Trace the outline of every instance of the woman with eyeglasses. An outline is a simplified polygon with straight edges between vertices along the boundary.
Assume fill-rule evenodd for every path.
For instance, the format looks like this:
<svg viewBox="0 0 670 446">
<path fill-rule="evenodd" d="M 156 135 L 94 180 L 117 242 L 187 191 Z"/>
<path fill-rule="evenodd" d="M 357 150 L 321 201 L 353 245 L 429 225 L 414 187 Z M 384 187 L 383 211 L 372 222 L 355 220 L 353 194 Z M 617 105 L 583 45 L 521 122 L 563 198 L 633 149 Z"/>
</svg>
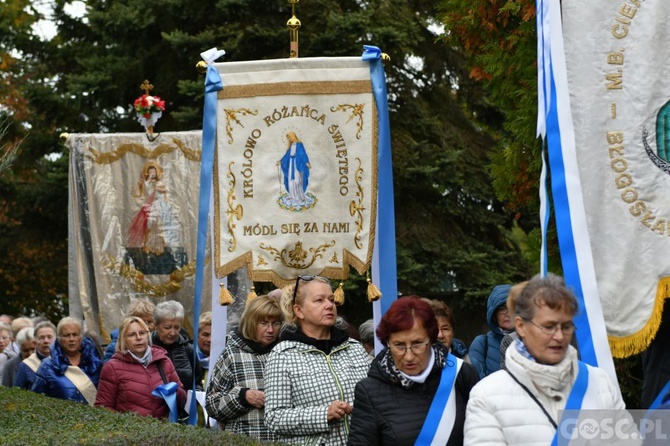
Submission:
<svg viewBox="0 0 670 446">
<path fill-rule="evenodd" d="M 104 407 L 117 412 L 133 412 L 143 416 L 150 416 L 161 419 L 167 418 L 171 410 L 163 397 L 154 395 L 153 392 L 157 387 L 171 384 L 176 387 L 175 394 L 177 406 L 173 407 L 176 416 L 179 408 L 184 406 L 186 399 L 186 393 L 173 364 L 164 349 L 151 344 L 151 332 L 143 319 L 137 316 L 128 316 L 120 324 L 115 354 L 104 365 L 101 373 L 95 406 Z"/>
<path fill-rule="evenodd" d="M 466 405 L 472 388 L 478 379 L 475 369 L 469 364 L 451 354 L 446 346 L 438 340 L 438 324 L 430 304 L 418 296 L 407 296 L 396 300 L 382 318 L 375 332 L 385 348 L 375 359 L 367 377 L 356 386 L 351 428 L 348 445 L 391 445 L 396 446 L 433 444 L 450 445 L 462 445 Z"/>
<path fill-rule="evenodd" d="M 528 282 L 516 299 L 510 303 L 510 311 L 514 316 L 514 324 L 519 337 L 505 352 L 505 369 L 492 374 L 478 383 L 472 391 L 468 403 L 465 426 L 465 445 L 487 444 L 492 445 L 551 444 L 559 433 L 559 411 L 587 409 L 624 409 L 625 405 L 618 390 L 604 370 L 586 365 L 578 360 L 576 350 L 569 343 L 576 329 L 572 320 L 578 309 L 576 298 L 558 275 L 549 274 L 545 277 L 536 276 Z"/>
<path fill-rule="evenodd" d="M 509 313 L 506 305 L 511 286 L 506 284 L 495 286 L 488 297 L 486 319 L 490 329 L 487 333 L 479 335 L 472 341 L 469 350 L 469 355 L 471 363 L 477 371 L 481 379 L 500 369 L 500 350 L 501 342 L 505 336 L 514 330 L 514 326 L 512 318 Z"/>
<path fill-rule="evenodd" d="M 283 315 L 277 300 L 266 295 L 261 295 L 248 302 L 240 320 L 239 326 L 228 335 L 225 348 L 219 357 L 213 370 L 206 394 L 206 409 L 209 416 L 217 420 L 220 429 L 270 442 L 274 441 L 274 435 L 264 424 L 265 390 L 264 374 L 268 355 L 277 342 L 283 319 Z"/>
<path fill-rule="evenodd" d="M 345 445 L 349 432 L 350 416 L 354 402 L 354 386 L 367 375 L 371 359 L 359 341 L 350 338 L 346 330 L 338 327 L 337 310 L 331 285 L 328 279 L 318 276 L 299 276 L 294 284 L 283 289 L 281 304 L 287 323 L 280 337 L 280 341 L 269 355 L 266 372 L 266 405 L 265 420 L 267 425 L 276 435 L 276 441 L 290 444 Z"/>
</svg>

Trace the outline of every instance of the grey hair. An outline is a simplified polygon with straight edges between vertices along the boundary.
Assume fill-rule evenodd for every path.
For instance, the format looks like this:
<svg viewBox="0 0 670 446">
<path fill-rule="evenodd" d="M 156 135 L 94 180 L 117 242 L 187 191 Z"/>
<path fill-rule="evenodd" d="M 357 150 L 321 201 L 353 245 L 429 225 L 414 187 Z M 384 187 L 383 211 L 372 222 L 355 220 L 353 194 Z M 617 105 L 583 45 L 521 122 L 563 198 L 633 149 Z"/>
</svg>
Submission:
<svg viewBox="0 0 670 446">
<path fill-rule="evenodd" d="M 7 331 L 12 338 L 13 336 L 11 328 L 11 327 L 9 324 L 2 322 L 0 322 L 0 332 L 5 331 Z"/>
<path fill-rule="evenodd" d="M 29 341 L 35 341 L 32 327 L 27 327 L 21 330 L 20 330 L 16 337 L 16 343 L 20 346 Z"/>
<path fill-rule="evenodd" d="M 181 303 L 173 300 L 162 302 L 155 306 L 153 315 L 156 326 L 165 320 L 170 320 L 177 319 L 183 322 L 184 314 L 184 309 Z"/>
<path fill-rule="evenodd" d="M 368 319 L 359 326 L 359 333 L 361 340 L 363 344 L 373 345 L 375 337 L 374 328 L 374 319 Z"/>
<path fill-rule="evenodd" d="M 27 327 L 33 327 L 33 323 L 31 319 L 27 317 L 18 317 L 13 320 L 10 325 L 12 330 L 13 336 L 16 337 L 19 331 Z"/>
<path fill-rule="evenodd" d="M 57 327 L 56 333 L 59 338 L 60 336 L 62 327 L 66 325 L 75 325 L 79 328 L 80 332 L 80 333 L 83 337 L 83 322 L 79 319 L 72 317 L 68 316 L 61 319 L 58 324 Z"/>
<path fill-rule="evenodd" d="M 57 331 L 57 330 L 55 325 L 51 322 L 47 320 L 45 320 L 35 325 L 33 332 L 34 337 L 37 338 L 37 334 L 40 329 L 45 328 L 51 328 L 56 335 Z"/>
<path fill-rule="evenodd" d="M 525 320 L 531 320 L 534 316 L 536 309 L 545 305 L 554 310 L 564 310 L 574 316 L 577 312 L 578 306 L 576 299 L 570 289 L 567 288 L 563 278 L 552 273 L 549 273 L 544 277 L 538 274 L 529 281 L 516 299 L 515 304 L 515 315 L 520 317 Z"/>
</svg>

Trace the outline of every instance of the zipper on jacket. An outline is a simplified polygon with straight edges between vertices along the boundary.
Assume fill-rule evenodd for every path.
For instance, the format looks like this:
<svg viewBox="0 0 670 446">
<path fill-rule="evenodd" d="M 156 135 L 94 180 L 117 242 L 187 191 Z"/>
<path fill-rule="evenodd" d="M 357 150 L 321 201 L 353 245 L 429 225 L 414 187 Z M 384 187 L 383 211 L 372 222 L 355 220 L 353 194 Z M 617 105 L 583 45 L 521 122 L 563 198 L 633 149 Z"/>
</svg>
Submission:
<svg viewBox="0 0 670 446">
<path fill-rule="evenodd" d="M 332 365 L 330 357 L 335 353 L 339 352 L 348 348 L 349 344 L 340 347 L 333 350 L 328 354 L 318 349 L 309 349 L 302 352 L 306 353 L 317 352 L 323 354 L 326 358 L 329 369 L 334 379 L 336 385 L 340 394 L 340 399 L 344 402 L 344 393 L 338 377 Z M 348 436 L 349 432 L 349 428 L 348 419 L 345 414 L 344 421 L 345 432 Z"/>
</svg>

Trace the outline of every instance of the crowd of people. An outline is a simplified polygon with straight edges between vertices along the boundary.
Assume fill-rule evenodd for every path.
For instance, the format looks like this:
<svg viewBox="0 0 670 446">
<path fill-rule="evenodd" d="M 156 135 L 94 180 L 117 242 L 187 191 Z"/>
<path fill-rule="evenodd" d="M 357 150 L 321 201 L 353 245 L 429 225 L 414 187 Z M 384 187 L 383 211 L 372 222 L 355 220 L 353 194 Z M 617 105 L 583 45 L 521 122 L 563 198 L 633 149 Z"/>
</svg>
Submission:
<svg viewBox="0 0 670 446">
<path fill-rule="evenodd" d="M 456 320 L 453 310 L 443 302 L 410 295 L 396 299 L 375 327 L 372 319 L 363 323 L 354 339 L 347 323 L 339 316 L 330 280 L 319 276 L 301 276 L 280 291 L 249 300 L 238 325 L 229 333 L 223 353 L 210 364 L 212 329 L 211 313 L 202 314 L 193 340 L 183 328 L 184 308 L 174 300 L 156 304 L 140 299 L 131 306 L 104 353 L 96 338 L 86 333 L 82 321 L 66 316 L 55 326 L 48 320 L 0 317 L 0 377 L 2 384 L 111 410 L 177 421 L 182 418 L 188 389 L 205 390 L 205 412 L 217 422 L 217 428 L 272 443 L 326 445 L 478 445 L 549 444 L 556 440 L 560 412 L 579 402 L 577 409 L 625 409 L 619 390 L 604 371 L 581 362 L 573 339 L 578 302 L 561 277 L 550 274 L 516 285 L 495 286 L 487 302 L 487 321 L 491 331 L 475 338 L 469 348 L 455 336 Z M 375 341 L 382 349 L 375 355 Z"/>
</svg>

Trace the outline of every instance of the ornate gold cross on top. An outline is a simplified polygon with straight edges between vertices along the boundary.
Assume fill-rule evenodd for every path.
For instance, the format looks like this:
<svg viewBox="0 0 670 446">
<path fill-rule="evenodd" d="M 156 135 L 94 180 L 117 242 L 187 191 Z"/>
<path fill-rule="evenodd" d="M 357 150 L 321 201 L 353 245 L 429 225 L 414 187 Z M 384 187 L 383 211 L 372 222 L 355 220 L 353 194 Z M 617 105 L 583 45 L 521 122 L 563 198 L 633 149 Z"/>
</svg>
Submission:
<svg viewBox="0 0 670 446">
<path fill-rule="evenodd" d="M 290 40 L 290 47 L 289 58 L 298 58 L 299 48 L 298 38 L 299 28 L 301 27 L 301 23 L 299 19 L 295 16 L 295 7 L 299 0 L 288 0 L 288 3 L 291 4 L 292 12 L 292 16 L 287 22 L 287 27 L 289 28 Z"/>
<path fill-rule="evenodd" d="M 148 97 L 150 92 L 154 87 L 147 79 L 146 79 L 145 79 L 140 88 L 142 89 L 140 90 L 144 90 L 145 93 Z"/>
</svg>

